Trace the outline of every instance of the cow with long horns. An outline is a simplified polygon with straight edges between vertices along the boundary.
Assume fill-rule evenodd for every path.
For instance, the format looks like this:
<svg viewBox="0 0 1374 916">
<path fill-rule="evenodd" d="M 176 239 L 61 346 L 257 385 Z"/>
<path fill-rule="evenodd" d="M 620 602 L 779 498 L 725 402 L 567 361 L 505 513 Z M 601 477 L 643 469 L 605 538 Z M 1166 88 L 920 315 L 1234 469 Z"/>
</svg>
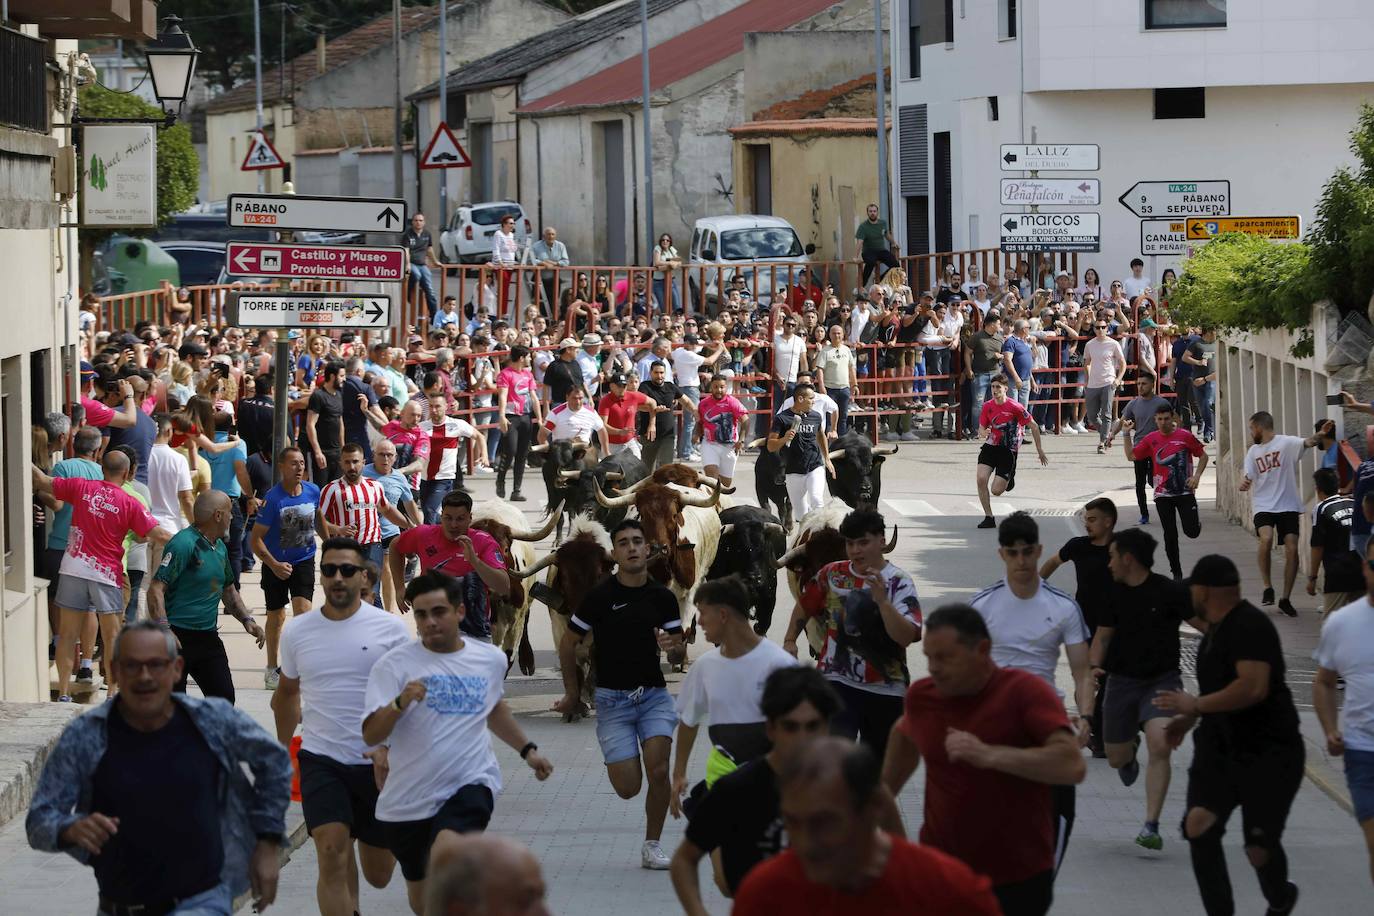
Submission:
<svg viewBox="0 0 1374 916">
<path fill-rule="evenodd" d="M 570 492 L 565 482 L 577 478 L 564 475 L 580 475 L 581 471 L 595 467 L 597 463 L 597 452 L 587 441 L 569 440 L 543 443 L 530 448 L 531 457 L 541 465 L 546 491 L 546 502 L 545 515 L 556 519 L 556 540 L 561 541 L 566 519 L 581 513 L 583 507 L 571 505 L 570 498 L 576 495 Z"/>
<path fill-rule="evenodd" d="M 786 542 L 784 528 L 777 518 L 766 510 L 751 506 L 736 506 L 720 511 L 721 530 L 719 546 L 705 579 L 710 580 L 734 574 L 739 575 L 748 588 L 755 619 L 754 630 L 761 635 L 767 635 L 777 600 L 777 559 L 786 552 Z"/>
<path fill-rule="evenodd" d="M 627 515 L 627 509 L 605 509 L 594 499 L 596 491 L 632 489 L 646 478 L 648 471 L 646 464 L 636 455 L 626 450 L 606 457 L 590 467 L 559 470 L 558 493 L 569 516 L 590 516 L 608 530 L 614 528 Z"/>
<path fill-rule="evenodd" d="M 533 567 L 536 560 L 534 543 L 547 537 L 555 525 L 557 518 L 551 515 L 540 529 L 531 529 L 526 525 L 524 515 L 517 507 L 503 500 L 489 500 L 476 509 L 471 526 L 492 536 L 502 550 L 511 590 L 507 596 L 492 595 L 491 614 L 492 643 L 504 650 L 509 664 L 518 657 L 521 672 L 526 675 L 534 674 L 534 658 L 527 631 L 528 613 L 532 597 L 519 575 L 519 571 Z"/>
</svg>

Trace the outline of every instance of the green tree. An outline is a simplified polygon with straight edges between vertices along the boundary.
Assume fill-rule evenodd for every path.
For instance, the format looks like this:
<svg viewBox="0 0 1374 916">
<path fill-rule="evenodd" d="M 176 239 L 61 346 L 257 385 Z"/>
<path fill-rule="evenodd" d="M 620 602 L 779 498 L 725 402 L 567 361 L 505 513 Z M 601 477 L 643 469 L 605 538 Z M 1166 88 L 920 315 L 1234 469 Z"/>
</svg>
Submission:
<svg viewBox="0 0 1374 916">
<path fill-rule="evenodd" d="M 1374 105 L 1364 103 L 1352 133 L 1350 147 L 1356 158 L 1355 168 L 1339 168 L 1325 186 L 1317 208 L 1317 214 L 1306 240 L 1311 250 L 1311 265 L 1318 298 L 1329 298 L 1343 311 L 1364 310 L 1374 292 Z"/>
</svg>

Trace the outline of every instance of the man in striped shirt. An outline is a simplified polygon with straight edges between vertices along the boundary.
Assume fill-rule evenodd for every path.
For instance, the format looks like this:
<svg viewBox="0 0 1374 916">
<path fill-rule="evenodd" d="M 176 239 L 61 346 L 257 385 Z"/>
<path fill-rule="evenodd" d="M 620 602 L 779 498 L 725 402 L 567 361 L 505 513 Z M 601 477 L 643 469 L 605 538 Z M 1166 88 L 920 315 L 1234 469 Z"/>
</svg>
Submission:
<svg viewBox="0 0 1374 916">
<path fill-rule="evenodd" d="M 366 558 L 380 569 L 383 561 L 382 528 L 379 516 L 384 516 L 399 527 L 406 528 L 412 526 L 409 518 L 387 500 L 382 485 L 363 476 L 364 452 L 361 444 L 350 442 L 343 447 L 340 457 L 341 477 L 322 488 L 321 510 L 327 523 L 342 529 L 343 536 L 354 537 L 366 550 Z M 373 592 L 372 604 L 380 606 L 380 574 Z"/>
</svg>

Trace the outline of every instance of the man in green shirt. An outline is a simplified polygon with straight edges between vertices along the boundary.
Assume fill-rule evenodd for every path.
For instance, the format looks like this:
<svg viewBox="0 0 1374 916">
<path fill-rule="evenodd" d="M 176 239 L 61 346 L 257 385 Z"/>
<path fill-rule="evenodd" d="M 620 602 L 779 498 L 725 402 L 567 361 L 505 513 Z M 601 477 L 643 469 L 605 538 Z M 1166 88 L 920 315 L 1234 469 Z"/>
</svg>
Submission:
<svg viewBox="0 0 1374 916">
<path fill-rule="evenodd" d="M 887 270 L 900 266 L 894 253 L 900 250 L 893 237 L 886 221 L 879 218 L 879 208 L 875 202 L 867 207 L 867 219 L 857 227 L 855 238 L 862 242 L 860 256 L 855 260 L 861 260 L 864 266 L 861 286 L 867 286 L 869 278 L 879 263 L 885 265 L 883 271 L 878 276 L 879 281 Z"/>
<path fill-rule="evenodd" d="M 188 676 L 194 678 L 205 696 L 221 697 L 234 704 L 235 694 L 225 649 L 217 631 L 220 600 L 262 649 L 266 635 L 245 606 L 235 585 L 224 540 L 230 529 L 232 514 L 230 497 L 221 491 L 213 490 L 202 493 L 194 503 L 194 524 L 173 536 L 164 549 L 162 560 L 148 593 L 149 618 L 170 628 L 180 644 L 185 669 L 174 690 L 185 693 Z"/>
</svg>

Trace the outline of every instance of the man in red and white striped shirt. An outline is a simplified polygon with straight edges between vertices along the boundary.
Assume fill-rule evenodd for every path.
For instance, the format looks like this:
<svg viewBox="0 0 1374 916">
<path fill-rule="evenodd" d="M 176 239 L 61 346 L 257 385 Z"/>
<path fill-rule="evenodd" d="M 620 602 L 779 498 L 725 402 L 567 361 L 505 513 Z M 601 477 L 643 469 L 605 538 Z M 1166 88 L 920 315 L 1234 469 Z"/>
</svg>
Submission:
<svg viewBox="0 0 1374 916">
<path fill-rule="evenodd" d="M 326 521 L 340 529 L 341 534 L 353 537 L 365 548 L 367 559 L 376 564 L 379 573 L 384 559 L 379 513 L 403 529 L 412 526 L 409 518 L 388 502 L 381 484 L 363 476 L 364 452 L 361 444 L 349 442 L 343 447 L 340 454 L 341 477 L 325 486 L 321 494 L 320 507 Z M 372 603 L 380 607 L 380 575 L 378 575 Z"/>
</svg>

